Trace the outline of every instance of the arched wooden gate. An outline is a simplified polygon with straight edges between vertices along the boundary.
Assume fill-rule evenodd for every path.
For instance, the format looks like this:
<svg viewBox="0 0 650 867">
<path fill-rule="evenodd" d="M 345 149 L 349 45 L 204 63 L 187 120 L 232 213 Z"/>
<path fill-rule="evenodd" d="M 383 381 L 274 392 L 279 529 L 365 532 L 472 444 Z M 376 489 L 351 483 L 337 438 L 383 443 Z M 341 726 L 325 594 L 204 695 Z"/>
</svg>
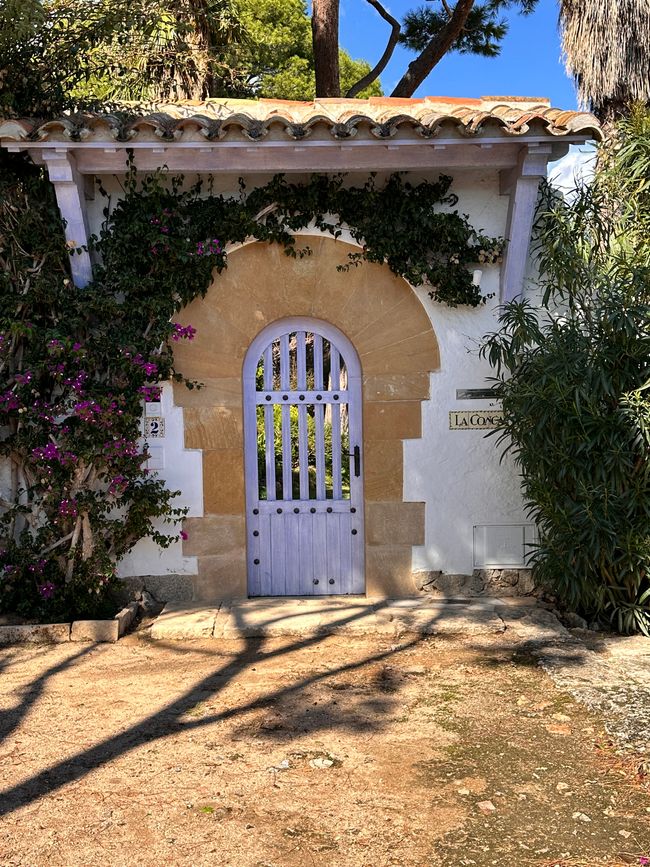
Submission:
<svg viewBox="0 0 650 867">
<path fill-rule="evenodd" d="M 316 319 L 293 317 L 273 323 L 262 331 L 251 344 L 244 363 L 244 432 L 245 454 L 248 591 L 251 596 L 354 594 L 364 592 L 364 545 L 362 457 L 362 399 L 361 370 L 357 353 L 348 339 L 334 326 Z"/>
</svg>

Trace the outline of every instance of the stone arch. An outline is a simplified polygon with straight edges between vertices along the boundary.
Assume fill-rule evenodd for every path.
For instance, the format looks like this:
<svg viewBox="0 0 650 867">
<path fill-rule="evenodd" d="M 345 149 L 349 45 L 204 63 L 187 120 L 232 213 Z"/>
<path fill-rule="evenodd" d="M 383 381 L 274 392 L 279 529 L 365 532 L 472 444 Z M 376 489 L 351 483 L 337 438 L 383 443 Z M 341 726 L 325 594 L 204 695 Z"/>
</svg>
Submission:
<svg viewBox="0 0 650 867">
<path fill-rule="evenodd" d="M 410 596 L 416 591 L 411 576 L 412 546 L 424 544 L 424 503 L 403 502 L 403 440 L 421 437 L 421 401 L 429 398 L 429 373 L 439 368 L 439 346 L 427 312 L 409 284 L 382 265 L 367 263 L 340 272 L 336 266 L 348 264 L 348 254 L 358 247 L 322 235 L 305 237 L 312 255 L 292 259 L 278 244 L 251 243 L 229 253 L 229 268 L 215 279 L 204 298 L 197 298 L 178 315 L 177 322 L 197 328 L 195 340 L 175 345 L 176 364 L 186 377 L 205 383 L 200 391 L 174 385 L 175 402 L 184 409 L 185 448 L 202 449 L 204 502 L 204 516 L 185 520 L 189 538 L 183 543 L 183 554 L 198 557 L 198 576 L 195 580 L 195 599 L 210 600 L 246 596 L 246 545 L 242 403 L 242 365 L 250 343 L 265 326 L 278 319 L 293 316 L 310 316 L 333 323 L 351 340 L 360 358 L 363 376 L 364 484 L 366 519 L 366 592 L 368 596 Z"/>
</svg>

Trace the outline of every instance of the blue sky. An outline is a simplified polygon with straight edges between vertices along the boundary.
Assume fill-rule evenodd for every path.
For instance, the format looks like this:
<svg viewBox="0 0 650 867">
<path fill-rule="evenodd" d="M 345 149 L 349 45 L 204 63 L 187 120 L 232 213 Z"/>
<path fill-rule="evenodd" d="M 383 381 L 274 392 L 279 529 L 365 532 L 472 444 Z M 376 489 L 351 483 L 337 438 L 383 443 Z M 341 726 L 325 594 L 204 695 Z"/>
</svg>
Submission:
<svg viewBox="0 0 650 867">
<path fill-rule="evenodd" d="M 503 42 L 501 56 L 492 59 L 456 54 L 446 55 L 415 95 L 474 97 L 489 95 L 545 96 L 550 98 L 552 105 L 566 109 L 577 109 L 575 90 L 563 67 L 557 21 L 558 15 L 557 0 L 539 0 L 537 9 L 528 16 L 509 13 L 510 30 Z M 367 59 L 373 66 L 384 49 L 389 31 L 388 26 L 365 0 L 341 0 L 340 43 L 353 57 Z M 381 77 L 384 93 L 389 94 L 414 55 L 399 46 Z M 396 18 L 401 19 L 407 10 L 424 4 L 419 0 L 388 0 L 386 6 Z"/>
</svg>

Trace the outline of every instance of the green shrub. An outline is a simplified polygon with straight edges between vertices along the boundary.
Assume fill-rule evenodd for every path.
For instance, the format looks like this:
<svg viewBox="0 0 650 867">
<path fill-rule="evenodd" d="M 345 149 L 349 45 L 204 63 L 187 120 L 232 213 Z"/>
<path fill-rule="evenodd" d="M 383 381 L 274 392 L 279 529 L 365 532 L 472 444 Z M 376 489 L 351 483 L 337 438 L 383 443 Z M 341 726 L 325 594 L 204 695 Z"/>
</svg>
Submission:
<svg viewBox="0 0 650 867">
<path fill-rule="evenodd" d="M 597 618 L 622 632 L 650 632 L 650 235 L 640 230 L 650 217 L 650 122 L 647 114 L 636 112 L 619 128 L 616 138 L 602 149 L 593 185 L 580 189 L 568 204 L 547 189 L 539 221 L 539 259 L 545 290 L 542 311 L 536 311 L 525 299 L 503 307 L 499 331 L 487 336 L 481 350 L 495 368 L 505 416 L 500 438 L 519 466 L 528 511 L 540 530 L 540 542 L 533 555 L 536 582 L 553 590 L 564 603 L 590 619 Z"/>
</svg>

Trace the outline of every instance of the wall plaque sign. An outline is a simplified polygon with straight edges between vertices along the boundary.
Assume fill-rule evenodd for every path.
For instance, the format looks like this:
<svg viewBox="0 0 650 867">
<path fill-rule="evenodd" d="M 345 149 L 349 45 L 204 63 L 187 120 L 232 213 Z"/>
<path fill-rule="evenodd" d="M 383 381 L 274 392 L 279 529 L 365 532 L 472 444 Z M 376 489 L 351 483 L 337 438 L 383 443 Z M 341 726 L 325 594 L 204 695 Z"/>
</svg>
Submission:
<svg viewBox="0 0 650 867">
<path fill-rule="evenodd" d="M 159 416 L 157 417 L 145 417 L 144 432 L 145 438 L 163 438 L 165 435 L 165 419 Z"/>
<path fill-rule="evenodd" d="M 456 400 L 494 400 L 498 399 L 495 394 L 494 390 L 491 388 L 481 388 L 473 389 L 467 388 L 469 389 L 456 389 Z"/>
<path fill-rule="evenodd" d="M 153 417 L 161 415 L 162 410 L 160 401 L 145 401 L 145 415 L 149 417 Z"/>
<path fill-rule="evenodd" d="M 449 430 L 481 430 L 494 429 L 500 426 L 503 418 L 503 412 L 500 410 L 478 410 L 474 411 L 449 411 Z"/>
</svg>

